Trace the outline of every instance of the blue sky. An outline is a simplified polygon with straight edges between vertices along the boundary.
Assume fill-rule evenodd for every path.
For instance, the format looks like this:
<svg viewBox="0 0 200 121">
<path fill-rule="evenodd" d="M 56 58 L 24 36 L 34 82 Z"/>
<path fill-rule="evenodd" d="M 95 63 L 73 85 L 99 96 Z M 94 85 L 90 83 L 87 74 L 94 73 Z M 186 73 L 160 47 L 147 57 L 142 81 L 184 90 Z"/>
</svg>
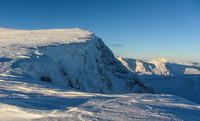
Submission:
<svg viewBox="0 0 200 121">
<path fill-rule="evenodd" d="M 0 26 L 3 27 L 19 29 L 43 29 L 66 28 L 82 28 L 94 32 L 97 36 L 101 37 L 106 44 L 117 56 L 141 59 L 153 59 L 158 57 L 182 60 L 191 60 L 200 62 L 200 0 L 0 0 Z"/>
</svg>

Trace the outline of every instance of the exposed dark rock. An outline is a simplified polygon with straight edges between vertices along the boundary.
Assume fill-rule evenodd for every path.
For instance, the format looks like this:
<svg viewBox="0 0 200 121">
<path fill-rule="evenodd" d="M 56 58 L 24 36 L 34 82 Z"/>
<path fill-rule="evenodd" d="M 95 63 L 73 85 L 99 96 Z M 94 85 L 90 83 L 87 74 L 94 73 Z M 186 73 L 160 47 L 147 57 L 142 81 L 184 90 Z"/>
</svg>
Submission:
<svg viewBox="0 0 200 121">
<path fill-rule="evenodd" d="M 63 70 L 62 69 L 62 73 L 64 76 L 68 76 L 68 74 Z"/>
<path fill-rule="evenodd" d="M 74 86 L 69 78 L 68 79 L 68 86 L 72 88 L 74 88 Z"/>
<path fill-rule="evenodd" d="M 52 82 L 52 79 L 48 77 L 41 77 L 40 80 L 43 81 L 48 82 Z"/>
</svg>

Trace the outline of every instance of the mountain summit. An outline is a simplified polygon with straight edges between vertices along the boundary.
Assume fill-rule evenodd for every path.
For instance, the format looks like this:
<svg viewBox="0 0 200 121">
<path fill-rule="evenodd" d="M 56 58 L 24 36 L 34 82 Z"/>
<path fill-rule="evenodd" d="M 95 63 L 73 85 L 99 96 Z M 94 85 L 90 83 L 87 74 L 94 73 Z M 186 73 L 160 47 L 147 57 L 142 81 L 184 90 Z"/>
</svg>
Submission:
<svg viewBox="0 0 200 121">
<path fill-rule="evenodd" d="M 130 71 L 119 61 L 115 57 L 111 51 L 103 42 L 100 38 L 96 37 L 94 33 L 77 28 L 73 29 L 61 29 L 39 30 L 23 30 L 5 29 L 1 29 L 0 36 L 0 75 L 6 75 L 25 76 L 29 76 L 31 80 L 43 81 L 58 84 L 70 89 L 74 89 L 87 92 L 110 93 L 138 92 L 148 92 L 153 93 L 153 90 L 149 87 L 145 86 L 144 83 L 139 80 L 137 76 Z"/>
</svg>

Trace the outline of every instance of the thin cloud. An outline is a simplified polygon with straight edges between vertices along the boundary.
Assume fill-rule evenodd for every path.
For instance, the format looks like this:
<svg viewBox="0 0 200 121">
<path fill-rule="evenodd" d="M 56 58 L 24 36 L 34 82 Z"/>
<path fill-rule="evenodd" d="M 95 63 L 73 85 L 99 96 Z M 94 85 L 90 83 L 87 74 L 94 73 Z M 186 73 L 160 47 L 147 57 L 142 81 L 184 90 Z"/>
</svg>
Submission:
<svg viewBox="0 0 200 121">
<path fill-rule="evenodd" d="M 112 44 L 112 46 L 117 47 L 123 47 L 125 45 L 119 44 Z"/>
</svg>

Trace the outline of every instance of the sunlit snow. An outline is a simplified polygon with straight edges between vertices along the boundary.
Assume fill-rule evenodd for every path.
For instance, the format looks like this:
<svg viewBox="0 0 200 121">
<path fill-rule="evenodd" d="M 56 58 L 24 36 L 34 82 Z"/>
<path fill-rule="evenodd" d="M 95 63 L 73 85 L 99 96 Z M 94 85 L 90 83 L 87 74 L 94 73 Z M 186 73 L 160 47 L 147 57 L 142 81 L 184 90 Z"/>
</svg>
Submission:
<svg viewBox="0 0 200 121">
<path fill-rule="evenodd" d="M 173 120 L 177 121 L 188 120 L 192 120 L 196 121 L 200 120 L 200 105 L 189 101 L 179 96 L 164 94 L 151 94 L 157 91 L 148 86 L 142 81 L 135 74 L 130 71 L 118 61 L 102 41 L 91 32 L 80 29 L 64 29 L 42 30 L 17 30 L 4 28 L 0 28 L 0 120 L 22 121 L 23 120 L 82 120 L 86 121 L 93 120 L 129 121 L 136 120 L 150 120 L 154 121 L 159 120 Z M 185 69 L 188 74 L 195 70 Z M 142 62 L 138 62 L 142 68 Z M 162 73 L 168 70 L 163 69 Z M 145 67 L 141 69 L 145 72 Z M 156 74 L 159 70 L 155 70 Z"/>
</svg>

